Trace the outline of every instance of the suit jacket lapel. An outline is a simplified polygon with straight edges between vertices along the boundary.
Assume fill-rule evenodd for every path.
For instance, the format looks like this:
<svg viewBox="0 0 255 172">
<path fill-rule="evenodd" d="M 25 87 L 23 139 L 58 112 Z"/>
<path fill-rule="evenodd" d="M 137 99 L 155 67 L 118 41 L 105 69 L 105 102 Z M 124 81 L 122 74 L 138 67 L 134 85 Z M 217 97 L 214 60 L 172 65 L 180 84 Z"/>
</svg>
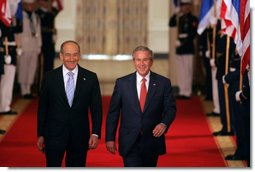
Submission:
<svg viewBox="0 0 255 172">
<path fill-rule="evenodd" d="M 153 97 L 153 96 L 155 93 L 157 89 L 157 85 L 158 85 L 157 81 L 153 72 L 152 71 L 150 75 L 149 88 L 147 93 L 146 100 L 144 109 L 144 113 L 145 112 L 149 105 Z"/>
<path fill-rule="evenodd" d="M 133 108 L 140 113 L 141 111 L 139 99 L 138 97 L 136 83 L 137 85 L 136 80 L 136 73 L 133 73 L 130 78 L 129 86 L 129 90 L 131 90 L 127 93 L 130 94 L 131 99 L 135 100 L 134 101 L 134 105 Z"/>
<path fill-rule="evenodd" d="M 78 74 L 76 84 L 74 95 L 73 103 L 72 107 L 74 105 L 77 100 L 78 94 L 80 91 L 79 90 L 81 87 L 81 82 L 84 78 L 83 74 L 82 73 L 79 64 L 78 67 Z"/>
<path fill-rule="evenodd" d="M 65 85 L 63 75 L 63 71 L 62 67 L 64 66 L 59 67 L 59 68 L 57 72 L 57 77 L 55 78 L 59 81 L 56 83 L 60 83 L 59 84 L 58 88 L 61 88 L 59 89 L 61 92 L 61 96 L 63 96 L 63 99 L 67 105 L 68 106 L 69 106 L 67 97 L 65 89 Z"/>
</svg>

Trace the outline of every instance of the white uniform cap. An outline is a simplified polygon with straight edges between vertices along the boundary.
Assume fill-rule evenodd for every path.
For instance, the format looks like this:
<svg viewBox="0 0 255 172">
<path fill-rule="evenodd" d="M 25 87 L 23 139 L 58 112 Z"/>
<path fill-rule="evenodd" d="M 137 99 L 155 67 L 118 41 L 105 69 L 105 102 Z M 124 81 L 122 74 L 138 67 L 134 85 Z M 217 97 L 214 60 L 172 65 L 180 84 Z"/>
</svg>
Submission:
<svg viewBox="0 0 255 172">
<path fill-rule="evenodd" d="M 34 3 L 36 1 L 34 0 L 22 0 L 23 3 Z"/>
<path fill-rule="evenodd" d="M 193 0 L 181 0 L 180 3 L 190 3 L 191 5 L 192 1 Z"/>
</svg>

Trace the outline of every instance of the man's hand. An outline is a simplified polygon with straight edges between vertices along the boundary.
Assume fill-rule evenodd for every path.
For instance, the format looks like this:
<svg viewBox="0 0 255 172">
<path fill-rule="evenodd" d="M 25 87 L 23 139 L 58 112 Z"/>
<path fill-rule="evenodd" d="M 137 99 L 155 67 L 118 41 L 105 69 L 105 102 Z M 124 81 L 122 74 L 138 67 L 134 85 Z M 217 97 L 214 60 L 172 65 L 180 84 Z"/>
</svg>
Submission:
<svg viewBox="0 0 255 172">
<path fill-rule="evenodd" d="M 153 136 L 156 137 L 160 137 L 163 133 L 164 135 L 164 133 L 166 130 L 166 125 L 162 123 L 158 124 L 154 129 L 153 132 Z"/>
<path fill-rule="evenodd" d="M 175 43 L 175 48 L 179 48 L 177 47 L 181 46 L 181 42 L 178 40 L 176 40 Z"/>
<path fill-rule="evenodd" d="M 44 153 L 44 149 L 45 147 L 44 142 L 44 138 L 45 137 L 41 136 L 39 138 L 38 136 L 37 145 L 38 149 L 42 152 Z"/>
<path fill-rule="evenodd" d="M 98 145 L 99 140 L 98 142 L 98 136 L 96 136 L 92 134 L 90 137 L 89 142 L 89 149 L 96 149 Z"/>
<path fill-rule="evenodd" d="M 106 147 L 109 152 L 113 154 L 115 154 L 115 151 L 117 151 L 116 145 L 114 141 L 107 141 L 106 143 Z"/>
</svg>

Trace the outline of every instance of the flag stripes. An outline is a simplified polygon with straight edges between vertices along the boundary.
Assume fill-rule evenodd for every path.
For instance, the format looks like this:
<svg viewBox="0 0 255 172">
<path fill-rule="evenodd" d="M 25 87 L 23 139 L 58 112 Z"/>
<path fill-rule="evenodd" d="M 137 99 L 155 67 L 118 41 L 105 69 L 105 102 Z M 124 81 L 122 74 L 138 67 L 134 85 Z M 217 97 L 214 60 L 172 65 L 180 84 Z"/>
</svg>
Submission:
<svg viewBox="0 0 255 172">
<path fill-rule="evenodd" d="M 250 8 L 249 3 L 250 5 L 250 0 L 239 0 L 241 1 L 240 10 L 240 22 L 241 34 L 242 46 L 243 44 L 241 57 L 242 63 L 242 68 L 241 70 L 243 74 L 246 68 L 250 63 Z"/>
</svg>

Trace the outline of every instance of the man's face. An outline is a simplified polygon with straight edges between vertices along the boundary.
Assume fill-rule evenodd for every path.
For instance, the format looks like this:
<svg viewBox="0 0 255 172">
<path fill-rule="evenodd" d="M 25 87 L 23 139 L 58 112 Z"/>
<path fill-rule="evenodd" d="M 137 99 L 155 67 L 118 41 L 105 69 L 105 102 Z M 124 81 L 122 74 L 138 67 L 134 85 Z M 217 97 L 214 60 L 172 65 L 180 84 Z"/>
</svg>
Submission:
<svg viewBox="0 0 255 172">
<path fill-rule="evenodd" d="M 191 9 L 191 5 L 189 4 L 184 4 L 180 6 L 180 11 L 185 14 L 189 13 Z"/>
<path fill-rule="evenodd" d="M 77 45 L 73 43 L 69 42 L 71 43 L 66 43 L 63 48 L 63 51 L 64 52 L 60 53 L 60 58 L 66 68 L 71 71 L 72 70 L 75 68 L 79 61 L 80 57 L 80 53 Z"/>
<path fill-rule="evenodd" d="M 150 53 L 147 51 L 136 51 L 133 56 L 134 56 L 133 61 L 135 67 L 137 71 L 140 75 L 144 77 L 148 74 L 153 63 L 153 61 L 150 57 Z"/>
<path fill-rule="evenodd" d="M 31 12 L 33 12 L 35 10 L 36 4 L 34 3 L 23 3 L 23 8 L 28 11 Z"/>
<path fill-rule="evenodd" d="M 39 0 L 38 2 L 40 6 L 46 8 L 50 8 L 52 4 L 52 1 L 50 0 Z"/>
</svg>

